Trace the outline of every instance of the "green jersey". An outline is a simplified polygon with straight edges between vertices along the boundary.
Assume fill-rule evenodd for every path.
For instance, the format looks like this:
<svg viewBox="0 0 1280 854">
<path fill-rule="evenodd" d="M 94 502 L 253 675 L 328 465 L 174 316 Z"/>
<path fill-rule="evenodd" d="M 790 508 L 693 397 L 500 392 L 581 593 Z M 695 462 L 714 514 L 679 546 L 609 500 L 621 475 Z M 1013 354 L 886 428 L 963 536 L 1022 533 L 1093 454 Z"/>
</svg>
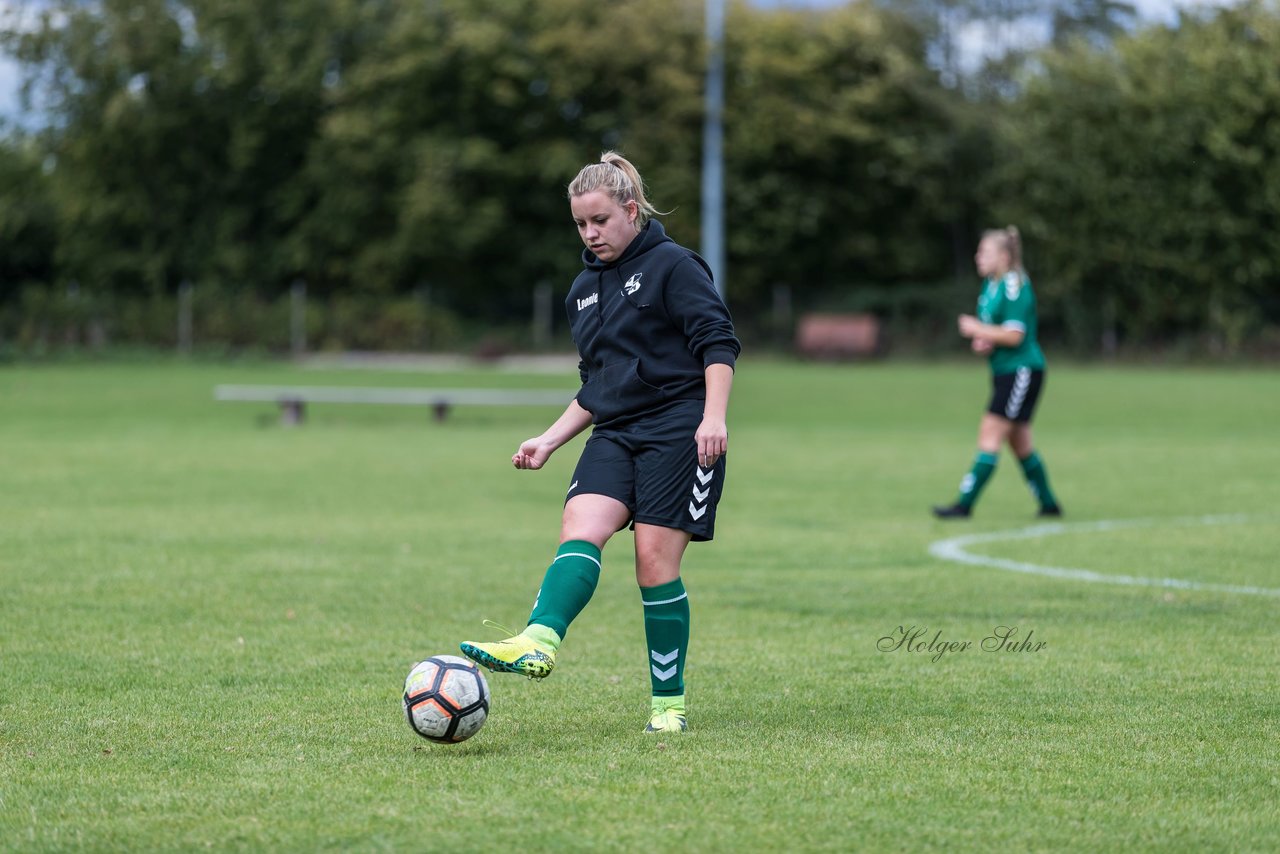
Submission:
<svg viewBox="0 0 1280 854">
<path fill-rule="evenodd" d="M 1016 347 L 995 346 L 989 358 L 992 371 L 995 375 L 1013 373 L 1020 368 L 1044 370 L 1045 360 L 1037 339 L 1036 301 L 1029 279 L 1017 271 L 1009 271 L 1002 279 L 985 278 L 977 304 L 977 317 L 984 323 L 996 325 L 1006 329 L 1015 329 L 1024 332 L 1023 341 Z"/>
</svg>

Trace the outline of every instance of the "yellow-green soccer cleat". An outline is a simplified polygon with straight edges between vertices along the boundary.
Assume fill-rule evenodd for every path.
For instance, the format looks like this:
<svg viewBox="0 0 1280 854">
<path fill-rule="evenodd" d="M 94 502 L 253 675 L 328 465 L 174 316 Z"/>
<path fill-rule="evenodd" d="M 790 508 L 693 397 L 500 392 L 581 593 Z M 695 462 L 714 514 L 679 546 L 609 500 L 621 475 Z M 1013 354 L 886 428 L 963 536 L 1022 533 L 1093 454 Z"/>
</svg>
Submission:
<svg viewBox="0 0 1280 854">
<path fill-rule="evenodd" d="M 549 675 L 554 668 L 556 651 L 522 634 L 518 634 L 496 642 L 464 642 L 460 644 L 461 652 L 478 664 L 492 671 L 518 673 L 533 679 L 542 679 Z"/>
<path fill-rule="evenodd" d="M 652 697 L 651 717 L 645 729 L 645 733 L 681 733 L 687 730 L 687 719 L 684 695 L 668 697 Z"/>
</svg>

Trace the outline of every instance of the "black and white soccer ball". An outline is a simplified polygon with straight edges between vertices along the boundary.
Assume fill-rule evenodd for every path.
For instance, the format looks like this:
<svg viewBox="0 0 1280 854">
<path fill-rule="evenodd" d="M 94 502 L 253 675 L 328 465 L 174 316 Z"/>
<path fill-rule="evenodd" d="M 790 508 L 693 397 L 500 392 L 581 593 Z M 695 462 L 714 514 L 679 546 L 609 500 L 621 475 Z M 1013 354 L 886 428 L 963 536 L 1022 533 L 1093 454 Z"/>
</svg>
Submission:
<svg viewBox="0 0 1280 854">
<path fill-rule="evenodd" d="M 404 707 L 409 724 L 418 735 L 435 742 L 455 743 L 467 740 L 479 731 L 487 719 L 490 699 L 487 681 L 474 662 L 460 656 L 441 655 L 431 657 L 415 665 L 406 678 L 403 699 Z"/>
</svg>

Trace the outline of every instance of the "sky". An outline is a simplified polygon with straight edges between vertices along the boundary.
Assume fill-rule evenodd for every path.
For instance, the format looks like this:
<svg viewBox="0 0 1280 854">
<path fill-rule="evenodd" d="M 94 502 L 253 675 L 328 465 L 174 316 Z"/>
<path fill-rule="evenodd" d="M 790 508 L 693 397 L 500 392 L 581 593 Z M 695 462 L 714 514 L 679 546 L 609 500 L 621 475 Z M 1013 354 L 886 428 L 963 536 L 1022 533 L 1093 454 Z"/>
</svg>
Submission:
<svg viewBox="0 0 1280 854">
<path fill-rule="evenodd" d="M 1128 0 L 1136 6 L 1143 20 L 1155 23 L 1175 21 L 1177 9 L 1230 5 L 1234 0 Z M 19 118 L 20 107 L 18 93 L 21 80 L 20 71 L 16 64 L 4 56 L 0 56 L 0 116 Z M 780 5 L 821 7 L 839 5 L 847 0 L 753 0 L 758 6 L 776 6 Z M 17 0 L 0 0 L 0 19 L 7 25 L 22 6 Z M 971 42 L 980 53 L 985 34 L 980 31 L 974 31 L 964 40 Z M 1035 33 L 1028 33 L 1028 38 L 1035 38 Z"/>
<path fill-rule="evenodd" d="M 18 89 L 21 83 L 21 74 L 18 66 L 6 56 L 0 54 L 0 117 L 16 115 L 19 109 Z M 16 0 L 0 0 L 0 22 L 7 28 L 22 20 L 23 15 L 20 2 Z"/>
</svg>

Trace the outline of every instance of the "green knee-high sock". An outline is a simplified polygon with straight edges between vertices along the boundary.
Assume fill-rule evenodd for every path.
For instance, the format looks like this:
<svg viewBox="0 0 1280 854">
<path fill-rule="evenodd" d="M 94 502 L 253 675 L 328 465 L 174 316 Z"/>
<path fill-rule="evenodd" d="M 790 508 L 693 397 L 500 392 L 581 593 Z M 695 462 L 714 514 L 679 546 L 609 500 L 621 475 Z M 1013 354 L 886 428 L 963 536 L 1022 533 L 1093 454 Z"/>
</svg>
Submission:
<svg viewBox="0 0 1280 854">
<path fill-rule="evenodd" d="M 976 455 L 971 468 L 961 481 L 958 502 L 961 506 L 970 507 L 974 504 L 983 488 L 995 470 L 998 459 L 997 455 L 980 450 Z"/>
<path fill-rule="evenodd" d="M 654 587 L 640 588 L 644 609 L 644 622 L 648 646 L 652 692 L 654 696 L 678 696 L 684 694 L 684 674 L 690 630 L 690 612 L 687 594 L 680 578 Z"/>
<path fill-rule="evenodd" d="M 532 625 L 547 626 L 559 636 L 553 641 L 540 632 L 538 639 L 557 647 L 572 622 L 590 600 L 596 588 L 601 570 L 601 551 L 593 543 L 572 539 L 561 544 L 553 561 L 548 568 L 528 622 Z"/>
<path fill-rule="evenodd" d="M 1037 452 L 1033 450 L 1028 456 L 1020 460 L 1021 466 L 1030 490 L 1039 502 L 1042 508 L 1051 508 L 1057 506 L 1057 500 L 1050 486 L 1046 467 Z"/>
</svg>

